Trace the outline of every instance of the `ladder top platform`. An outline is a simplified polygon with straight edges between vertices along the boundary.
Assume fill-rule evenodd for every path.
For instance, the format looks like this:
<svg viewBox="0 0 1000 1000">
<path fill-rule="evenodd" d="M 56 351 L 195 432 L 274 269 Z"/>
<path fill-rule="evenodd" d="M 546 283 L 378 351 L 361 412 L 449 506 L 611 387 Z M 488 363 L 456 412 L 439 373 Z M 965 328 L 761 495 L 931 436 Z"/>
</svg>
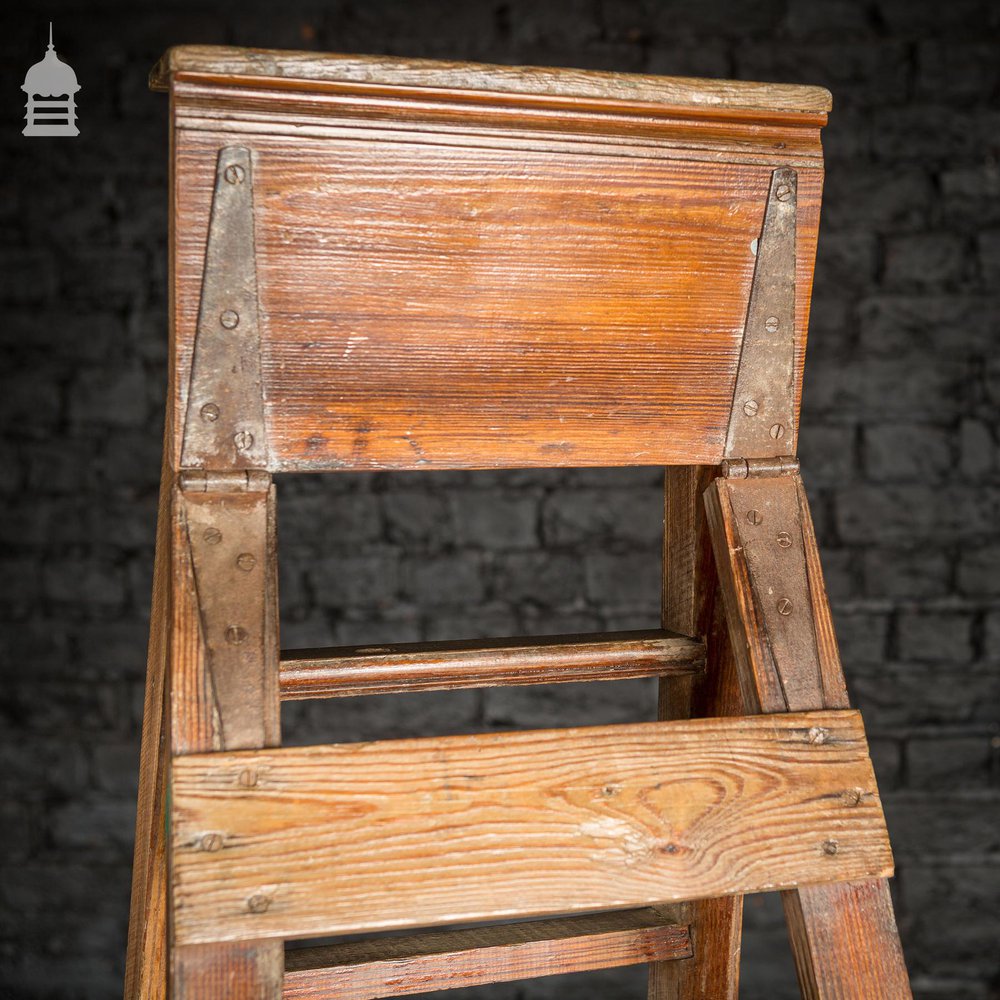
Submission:
<svg viewBox="0 0 1000 1000">
<path fill-rule="evenodd" d="M 192 74 L 231 78 L 230 82 L 251 85 L 264 78 L 308 85 L 327 84 L 369 85 L 515 95 L 527 98 L 562 98 L 585 102 L 642 104 L 709 112 L 727 111 L 786 116 L 790 114 L 824 120 L 832 105 L 831 93 L 823 87 L 787 84 L 657 76 L 546 67 L 506 66 L 380 56 L 364 56 L 203 45 L 187 45 L 170 48 L 151 71 L 150 84 L 153 89 L 166 90 L 175 74 Z"/>
</svg>

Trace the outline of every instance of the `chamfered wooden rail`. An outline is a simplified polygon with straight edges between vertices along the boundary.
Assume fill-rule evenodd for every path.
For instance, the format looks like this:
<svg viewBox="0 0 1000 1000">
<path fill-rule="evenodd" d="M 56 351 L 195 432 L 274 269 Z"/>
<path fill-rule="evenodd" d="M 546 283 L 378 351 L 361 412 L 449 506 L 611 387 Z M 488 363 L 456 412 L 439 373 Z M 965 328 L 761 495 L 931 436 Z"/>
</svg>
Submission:
<svg viewBox="0 0 1000 1000">
<path fill-rule="evenodd" d="M 172 824 L 175 935 L 184 944 L 246 938 L 297 937 L 628 907 L 889 873 L 892 867 L 887 835 L 860 717 L 854 710 L 697 720 L 191 755 L 173 761 Z"/>
<path fill-rule="evenodd" d="M 286 954 L 283 1000 L 369 1000 L 541 976 L 687 958 L 692 954 L 688 927 L 675 922 L 671 906 L 526 922 L 288 950 Z"/>
<path fill-rule="evenodd" d="M 280 666 L 280 696 L 285 700 L 511 685 L 527 685 L 692 674 L 702 671 L 704 663 L 704 643 L 661 629 L 602 633 L 517 637 L 469 642 L 452 641 L 374 646 L 356 646 L 282 651 Z"/>
</svg>

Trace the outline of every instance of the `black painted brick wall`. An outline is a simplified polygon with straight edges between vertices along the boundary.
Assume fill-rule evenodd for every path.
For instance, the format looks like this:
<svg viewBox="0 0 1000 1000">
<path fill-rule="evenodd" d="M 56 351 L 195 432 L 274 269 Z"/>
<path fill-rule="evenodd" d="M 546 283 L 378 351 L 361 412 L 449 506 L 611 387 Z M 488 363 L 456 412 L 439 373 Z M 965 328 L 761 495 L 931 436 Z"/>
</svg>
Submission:
<svg viewBox="0 0 1000 1000">
<path fill-rule="evenodd" d="M 1000 279 L 1000 7 L 987 1 L 723 0 L 658 4 L 650 0 L 514 0 L 491 3 L 375 0 L 218 6 L 53 0 L 45 10 L 6 12 L 0 35 L 0 303 L 0 371 L 3 723 L 0 739 L 0 996 L 113 998 L 121 987 L 165 365 L 166 99 L 145 90 L 147 68 L 169 43 L 207 42 L 387 53 L 825 84 L 837 102 L 826 137 L 828 180 L 816 280 L 801 452 L 815 508 L 852 696 L 866 715 L 897 857 L 896 891 L 907 956 L 918 997 L 957 1000 L 1000 996 L 1000 530 L 998 283 Z M 648 626 L 657 620 L 659 471 L 301 477 L 281 483 L 282 587 L 285 641 L 288 645 Z M 651 686 L 633 683 L 300 705 L 285 718 L 291 741 L 650 718 Z M 59 52 L 78 70 L 81 137 L 71 141 L 23 139 L 21 75 L 42 53 L 50 16 Z M 770 899 L 748 899 L 744 996 L 778 999 L 795 994 L 779 910 Z M 481 997 L 642 996 L 641 969 L 497 987 Z"/>
</svg>

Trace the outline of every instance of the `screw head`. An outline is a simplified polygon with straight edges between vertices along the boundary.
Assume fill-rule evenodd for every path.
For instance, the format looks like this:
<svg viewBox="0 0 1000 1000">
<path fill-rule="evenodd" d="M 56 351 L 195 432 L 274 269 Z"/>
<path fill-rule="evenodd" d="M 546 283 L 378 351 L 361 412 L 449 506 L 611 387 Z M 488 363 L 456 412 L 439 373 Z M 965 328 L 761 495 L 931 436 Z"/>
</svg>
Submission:
<svg viewBox="0 0 1000 1000">
<path fill-rule="evenodd" d="M 829 856 L 837 855 L 838 851 L 838 844 L 834 839 L 825 840 L 822 846 L 823 853 Z"/>
<path fill-rule="evenodd" d="M 225 329 L 232 330 L 239 324 L 240 318 L 238 313 L 233 310 L 225 310 L 220 315 L 220 323 Z"/>
<path fill-rule="evenodd" d="M 257 562 L 256 558 L 253 554 L 245 552 L 238 555 L 236 562 L 237 567 L 244 572 L 250 572 L 255 567 Z"/>
<path fill-rule="evenodd" d="M 743 410 L 746 415 L 751 417 L 757 415 L 759 408 L 759 403 L 754 399 L 748 399 L 743 406 Z"/>
<path fill-rule="evenodd" d="M 210 545 L 215 545 L 222 541 L 222 533 L 218 528 L 212 527 L 207 527 L 203 533 L 203 540 Z"/>
<path fill-rule="evenodd" d="M 825 728 L 819 727 L 811 727 L 807 734 L 807 742 L 815 744 L 821 744 L 825 743 L 828 737 L 829 733 Z"/>
<path fill-rule="evenodd" d="M 254 438 L 253 434 L 247 431 L 238 431 L 233 438 L 233 443 L 237 450 L 242 452 L 249 451 L 254 446 Z"/>
<path fill-rule="evenodd" d="M 787 202 L 790 198 L 792 193 L 792 189 L 790 185 L 786 183 L 782 183 L 777 186 L 775 193 L 778 200 L 782 202 Z"/>
<path fill-rule="evenodd" d="M 261 914 L 267 911 L 270 905 L 270 898 L 262 894 L 258 894 L 251 897 L 247 900 L 247 907 L 250 913 Z"/>
<path fill-rule="evenodd" d="M 227 182 L 231 184 L 241 184 L 245 178 L 245 171 L 243 167 L 238 164 L 231 164 L 224 169 L 224 177 Z"/>
<path fill-rule="evenodd" d="M 775 316 L 768 316 L 765 321 L 764 325 L 767 332 L 772 333 L 777 332 L 780 326 L 779 319 Z"/>
<path fill-rule="evenodd" d="M 749 523 L 753 525 L 760 525 L 763 521 L 763 516 L 759 510 L 755 509 L 751 509 L 746 513 L 746 518 Z"/>
<path fill-rule="evenodd" d="M 865 798 L 865 791 L 861 788 L 853 788 L 845 791 L 844 796 L 845 804 L 851 807 L 859 806 Z"/>
<path fill-rule="evenodd" d="M 225 638 L 227 642 L 233 645 L 238 645 L 243 643 L 248 637 L 248 631 L 241 626 L 237 625 L 230 625 L 225 632 Z"/>
<path fill-rule="evenodd" d="M 777 607 L 778 613 L 784 616 L 787 616 L 791 614 L 793 609 L 791 601 L 787 598 L 780 598 L 777 603 Z"/>
<path fill-rule="evenodd" d="M 241 771 L 238 777 L 238 782 L 242 787 L 249 788 L 256 787 L 258 780 L 258 774 L 256 770 L 252 769 L 246 769 Z"/>
<path fill-rule="evenodd" d="M 784 436 L 785 430 L 784 426 L 778 423 L 776 423 L 769 428 L 769 434 L 772 439 L 777 440 Z"/>
<path fill-rule="evenodd" d="M 200 410 L 200 415 L 203 420 L 210 423 L 218 420 L 221 411 L 218 405 L 212 402 L 203 405 Z"/>
<path fill-rule="evenodd" d="M 200 843 L 200 848 L 205 851 L 211 852 L 215 852 L 221 849 L 223 845 L 223 838 L 221 834 L 217 833 L 209 833 L 202 837 Z"/>
<path fill-rule="evenodd" d="M 791 535 L 785 531 L 781 531 L 776 536 L 776 541 L 779 547 L 784 548 L 789 548 L 792 543 Z"/>
</svg>

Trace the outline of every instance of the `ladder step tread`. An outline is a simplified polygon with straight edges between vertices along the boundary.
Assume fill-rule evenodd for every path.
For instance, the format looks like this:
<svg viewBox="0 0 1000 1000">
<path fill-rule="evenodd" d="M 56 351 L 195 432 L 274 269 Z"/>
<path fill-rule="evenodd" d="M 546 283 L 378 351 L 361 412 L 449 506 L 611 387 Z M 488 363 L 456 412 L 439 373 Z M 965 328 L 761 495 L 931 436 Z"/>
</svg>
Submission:
<svg viewBox="0 0 1000 1000">
<path fill-rule="evenodd" d="M 173 760 L 174 930 L 179 943 L 280 937 L 284 939 L 633 907 L 887 874 L 893 862 L 860 716 L 851 710 L 442 737 L 183 756 Z"/>
<path fill-rule="evenodd" d="M 281 699 L 290 700 L 480 687 L 610 680 L 700 672 L 704 668 L 705 646 L 699 640 L 660 629 L 508 638 L 486 640 L 334 647 L 282 651 L 280 667 Z"/>
<path fill-rule="evenodd" d="M 550 975 L 691 957 L 688 927 L 675 922 L 674 907 L 640 909 L 419 934 L 287 950 L 283 1000 L 316 1000 L 336 995 L 341 1000 L 365 1000 Z"/>
</svg>

